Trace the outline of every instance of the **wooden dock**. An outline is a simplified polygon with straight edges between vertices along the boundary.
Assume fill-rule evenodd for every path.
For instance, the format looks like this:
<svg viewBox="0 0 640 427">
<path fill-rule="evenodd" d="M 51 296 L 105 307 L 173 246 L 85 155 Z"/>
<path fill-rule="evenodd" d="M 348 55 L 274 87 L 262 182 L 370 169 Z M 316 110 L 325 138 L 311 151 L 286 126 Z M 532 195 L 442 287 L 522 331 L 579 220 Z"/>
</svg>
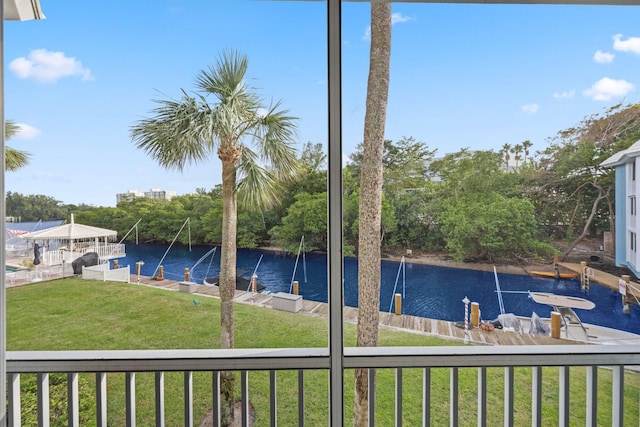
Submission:
<svg viewBox="0 0 640 427">
<path fill-rule="evenodd" d="M 550 345 L 573 344 L 586 344 L 575 340 L 557 339 L 547 336 L 534 335 L 499 329 L 491 331 L 485 331 L 477 327 L 471 327 L 470 323 L 465 337 L 464 327 L 459 327 L 459 322 L 454 322 L 408 315 L 398 315 L 380 311 L 380 327 L 388 329 L 439 337 L 479 345 Z M 243 291 L 236 291 L 234 299 L 236 303 L 248 304 L 271 308 L 273 295 L 266 293 L 255 293 Z M 153 287 L 178 292 L 180 288 L 180 282 L 168 279 L 159 280 L 146 276 L 140 276 L 132 275 L 130 284 Z M 298 314 L 327 318 L 329 314 L 328 304 L 309 300 L 303 300 L 301 309 Z M 207 297 L 219 298 L 218 286 L 197 285 L 195 295 Z M 39 283 L 46 281 L 59 279 L 62 277 L 46 276 L 36 282 L 29 280 L 17 280 L 5 283 L 8 288 Z M 343 318 L 345 323 L 357 323 L 358 309 L 351 307 L 343 307 Z M 67 273 L 66 277 L 73 277 Z"/>
<path fill-rule="evenodd" d="M 380 312 L 380 327 L 383 328 L 440 337 L 480 345 L 550 345 L 573 344 L 586 344 L 575 340 L 557 339 L 547 336 L 543 336 L 498 329 L 491 331 L 484 331 L 479 328 L 470 326 L 466 338 L 464 328 L 458 327 L 455 322 L 407 315 L 399 315 Z M 271 308 L 273 295 L 271 294 L 236 291 L 235 302 Z M 303 300 L 302 307 L 298 314 L 328 318 L 328 304 L 309 300 Z M 151 286 L 179 292 L 179 282 L 168 280 L 156 280 L 149 277 L 140 276 L 140 285 Z M 219 298 L 218 286 L 197 285 L 194 295 L 198 295 Z M 357 323 L 357 309 L 352 307 L 343 307 L 343 318 L 346 323 Z M 137 276 L 132 276 L 131 280 L 133 284 L 137 283 Z"/>
<path fill-rule="evenodd" d="M 578 274 L 582 284 L 584 280 L 583 274 L 584 275 L 588 276 L 589 285 L 593 283 L 600 285 L 617 292 L 619 291 L 621 277 L 589 267 L 588 264 L 583 265 L 578 263 L 571 263 L 559 262 L 558 267 L 574 272 Z M 624 304 L 637 304 L 640 300 L 640 284 L 635 282 L 629 281 L 626 288 L 626 298 L 624 298 Z M 588 270 L 588 275 L 583 271 L 586 267 Z"/>
</svg>

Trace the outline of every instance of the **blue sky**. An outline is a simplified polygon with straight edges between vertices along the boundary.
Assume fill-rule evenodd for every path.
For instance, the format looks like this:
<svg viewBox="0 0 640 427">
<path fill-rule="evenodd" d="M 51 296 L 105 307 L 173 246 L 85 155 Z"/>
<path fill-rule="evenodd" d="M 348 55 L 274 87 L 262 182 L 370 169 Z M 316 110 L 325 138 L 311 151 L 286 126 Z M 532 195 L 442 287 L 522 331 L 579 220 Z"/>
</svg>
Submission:
<svg viewBox="0 0 640 427">
<path fill-rule="evenodd" d="M 5 22 L 5 117 L 20 124 L 22 131 L 7 144 L 32 154 L 30 165 L 20 171 L 6 173 L 5 190 L 25 194 L 44 194 L 65 203 L 116 206 L 116 193 L 157 188 L 185 194 L 200 188 L 209 189 L 220 182 L 220 164 L 215 154 L 210 161 L 187 167 L 183 173 L 163 169 L 132 143 L 129 132 L 135 121 L 148 117 L 156 99 L 179 98 L 181 88 L 192 93 L 197 72 L 214 64 L 222 49 L 231 48 L 248 55 L 251 83 L 267 103 L 278 99 L 298 119 L 298 143 L 327 143 L 325 2 L 222 0 L 204 1 L 171 0 L 99 1 L 41 0 L 45 21 Z M 576 125 L 586 116 L 602 112 L 616 102 L 639 102 L 640 68 L 640 8 L 617 6 L 526 6 L 394 3 L 390 91 L 386 132 L 386 139 L 413 137 L 443 155 L 463 148 L 499 150 L 506 142 L 513 145 L 530 139 L 534 151 L 543 149 L 557 132 Z M 362 140 L 369 52 L 369 3 L 357 2 L 343 4 L 343 134 L 345 158 Z"/>
</svg>

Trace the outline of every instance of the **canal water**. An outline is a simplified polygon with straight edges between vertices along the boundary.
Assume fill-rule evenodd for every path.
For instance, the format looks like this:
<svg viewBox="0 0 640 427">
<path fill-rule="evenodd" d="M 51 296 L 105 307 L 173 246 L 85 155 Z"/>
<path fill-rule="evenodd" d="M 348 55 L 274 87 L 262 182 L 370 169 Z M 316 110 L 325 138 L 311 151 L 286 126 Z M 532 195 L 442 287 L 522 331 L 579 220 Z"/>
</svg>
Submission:
<svg viewBox="0 0 640 427">
<path fill-rule="evenodd" d="M 479 304 L 482 319 L 496 319 L 500 312 L 495 273 L 418 264 L 382 261 L 382 275 L 380 309 L 386 312 L 395 310 L 393 294 L 399 293 L 403 295 L 403 314 L 461 322 L 464 318 L 464 297 Z M 560 280 L 519 275 L 498 274 L 497 278 L 501 290 L 505 312 L 523 316 L 531 316 L 533 312 L 542 317 L 549 317 L 551 310 L 549 306 L 537 304 L 528 297 L 527 291 L 547 292 L 585 298 L 595 302 L 596 306 L 593 310 L 575 310 L 583 322 L 640 334 L 640 306 L 634 305 L 630 314 L 623 314 L 620 294 L 593 283 L 588 293 L 583 292 L 578 280 Z M 326 254 L 301 254 L 296 264 L 297 255 L 286 255 L 274 251 L 251 249 L 239 249 L 237 259 L 238 276 L 248 279 L 255 273 L 260 284 L 264 285 L 269 292 L 290 292 L 292 279 L 299 281 L 299 292 L 307 300 L 326 302 L 328 294 L 328 279 Z M 190 269 L 191 280 L 201 284 L 206 277 L 217 277 L 219 272 L 220 248 L 206 256 L 214 248 L 210 246 L 172 246 L 164 245 L 127 243 L 126 248 L 127 257 L 119 259 L 120 266 L 130 266 L 131 274 L 135 274 L 135 264 L 142 261 L 141 274 L 147 276 L 156 274 L 158 267 L 162 264 L 165 277 L 172 280 L 183 280 L 185 267 Z M 356 307 L 358 302 L 357 279 L 357 258 L 347 257 L 344 262 L 344 300 L 346 305 Z"/>
</svg>

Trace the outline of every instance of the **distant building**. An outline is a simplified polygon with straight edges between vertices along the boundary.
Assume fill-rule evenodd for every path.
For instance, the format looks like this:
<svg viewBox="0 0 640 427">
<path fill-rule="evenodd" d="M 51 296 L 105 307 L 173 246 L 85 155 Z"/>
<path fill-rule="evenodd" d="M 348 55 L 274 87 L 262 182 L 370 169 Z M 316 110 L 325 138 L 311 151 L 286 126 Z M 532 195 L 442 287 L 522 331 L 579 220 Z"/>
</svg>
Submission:
<svg viewBox="0 0 640 427">
<path fill-rule="evenodd" d="M 615 256 L 617 265 L 628 267 L 636 276 L 640 276 L 640 252 L 638 248 L 638 232 L 640 232 L 640 216 L 638 212 L 637 198 L 640 194 L 640 179 L 637 173 L 640 169 L 640 140 L 627 149 L 617 153 L 601 163 L 602 167 L 615 168 Z"/>
<path fill-rule="evenodd" d="M 159 199 L 170 200 L 177 195 L 176 192 L 172 191 L 168 191 L 159 189 L 152 189 L 149 191 L 144 193 L 144 196 L 148 198 L 155 199 Z"/>
<path fill-rule="evenodd" d="M 130 190 L 126 193 L 122 193 L 116 194 L 117 203 L 125 201 L 132 201 L 136 198 L 140 198 L 144 197 L 152 199 L 159 199 L 170 200 L 174 197 L 176 197 L 177 193 L 173 191 L 169 191 L 158 189 L 152 189 L 144 193 L 137 190 Z"/>
<path fill-rule="evenodd" d="M 120 193 L 116 194 L 117 203 L 119 203 L 125 201 L 133 201 L 135 198 L 140 197 L 144 197 L 144 193 L 141 192 L 136 190 L 130 190 L 126 193 Z"/>
</svg>

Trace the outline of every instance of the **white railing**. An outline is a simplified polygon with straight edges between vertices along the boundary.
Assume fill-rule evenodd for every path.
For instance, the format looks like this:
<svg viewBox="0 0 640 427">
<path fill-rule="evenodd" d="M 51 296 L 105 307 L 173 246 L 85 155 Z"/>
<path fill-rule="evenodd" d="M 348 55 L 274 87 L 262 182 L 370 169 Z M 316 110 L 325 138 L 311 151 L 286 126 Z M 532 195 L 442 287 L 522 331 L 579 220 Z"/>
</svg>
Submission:
<svg viewBox="0 0 640 427">
<path fill-rule="evenodd" d="M 43 263 L 50 265 L 55 265 L 64 263 L 70 263 L 87 252 L 96 252 L 101 260 L 107 260 L 113 258 L 118 258 L 126 256 L 125 245 L 123 244 L 85 244 L 82 246 L 76 246 L 74 251 L 64 250 L 43 250 L 41 257 Z"/>
<path fill-rule="evenodd" d="M 585 425 L 638 425 L 638 373 L 633 370 L 640 362 L 640 349 L 636 346 L 563 345 L 559 346 L 490 346 L 344 348 L 344 371 L 360 368 L 393 371 L 394 395 L 376 398 L 374 388 L 370 388 L 370 425 L 376 425 L 376 406 L 379 401 L 392 415 L 396 426 L 402 426 L 403 420 L 419 418 L 421 422 L 412 421 L 409 425 L 429 426 L 435 411 L 443 411 L 434 401 L 443 399 L 448 406 L 450 426 L 476 419 L 478 426 L 495 425 L 552 425 L 567 426 L 577 407 L 584 411 Z M 7 352 L 9 427 L 21 426 L 21 375 L 36 374 L 38 425 L 49 426 L 49 375 L 57 373 L 67 374 L 67 402 L 69 426 L 79 426 L 78 375 L 95 374 L 95 413 L 90 415 L 99 427 L 113 424 L 133 426 L 139 421 L 148 426 L 152 421 L 136 414 L 136 396 L 142 394 L 155 403 L 151 411 L 156 425 L 165 426 L 165 404 L 175 404 L 175 395 L 181 396 L 180 424 L 194 426 L 194 402 L 201 397 L 194 395 L 194 373 L 209 372 L 207 406 L 214 409 L 213 425 L 220 425 L 220 371 L 240 371 L 240 391 L 242 406 L 242 425 L 249 425 L 249 401 L 262 400 L 261 418 L 265 425 L 279 426 L 279 406 L 293 406 L 298 419 L 282 421 L 282 425 L 304 425 L 310 407 L 327 407 L 327 395 L 306 394 L 305 374 L 315 371 L 331 371 L 331 360 L 328 348 L 310 349 L 183 350 Z M 182 374 L 179 392 L 171 390 L 171 402 L 165 398 L 165 372 Z M 468 377 L 470 367 L 478 387 L 472 391 L 473 403 L 468 400 L 469 391 L 459 389 L 459 379 L 462 372 Z M 432 389 L 432 376 L 444 369 L 449 377 L 448 390 Z M 125 385 L 125 393 L 107 397 L 107 375 Z M 256 396 L 250 384 L 254 372 L 262 372 L 263 389 L 267 389 L 266 396 Z M 145 382 L 153 391 L 136 388 L 136 373 L 153 373 L 153 380 Z M 546 389 L 557 389 L 552 420 L 544 406 L 550 405 L 548 391 L 543 401 L 543 384 Z M 279 391 L 277 379 L 285 372 L 293 373 L 297 380 Z M 514 371 L 530 370 L 528 384 L 514 384 Z M 578 366 L 586 379 L 578 390 L 570 375 Z M 415 387 L 402 386 L 410 381 L 420 383 L 419 405 L 409 405 L 405 400 L 416 399 Z M 527 394 L 528 408 L 514 408 L 514 395 Z M 107 409 L 107 403 L 123 408 L 120 422 L 112 421 L 113 411 Z M 498 368 L 502 384 L 496 386 L 494 376 L 489 382 L 487 372 Z M 625 408 L 626 388 L 635 388 L 630 393 L 632 408 Z M 297 402 L 285 401 L 280 394 L 293 393 Z M 327 412 L 343 409 L 343 402 L 335 402 L 336 408 L 328 407 Z M 606 412 L 607 420 L 598 419 L 600 410 Z M 625 413 L 633 413 L 634 419 L 625 419 Z M 611 383 L 606 389 L 598 382 L 602 382 Z M 627 383 L 624 376 L 634 375 Z M 462 405 L 460 395 L 467 396 Z M 555 367 L 551 375 L 548 367 Z"/>
</svg>

